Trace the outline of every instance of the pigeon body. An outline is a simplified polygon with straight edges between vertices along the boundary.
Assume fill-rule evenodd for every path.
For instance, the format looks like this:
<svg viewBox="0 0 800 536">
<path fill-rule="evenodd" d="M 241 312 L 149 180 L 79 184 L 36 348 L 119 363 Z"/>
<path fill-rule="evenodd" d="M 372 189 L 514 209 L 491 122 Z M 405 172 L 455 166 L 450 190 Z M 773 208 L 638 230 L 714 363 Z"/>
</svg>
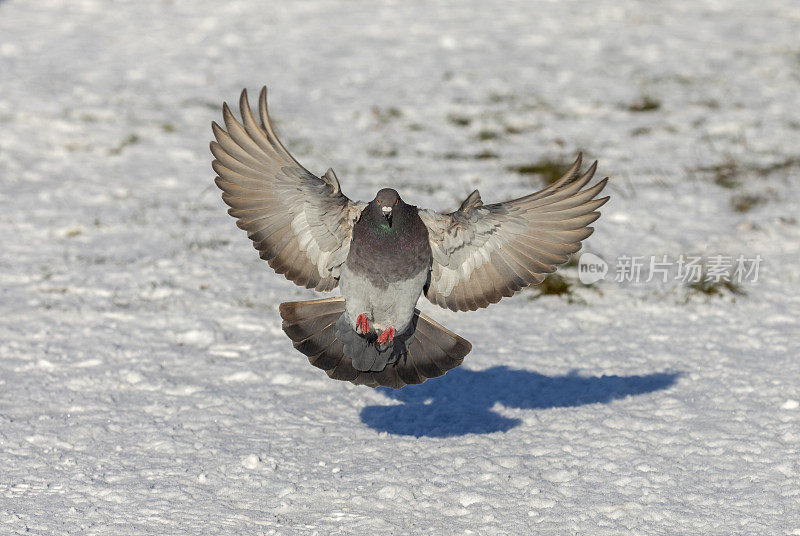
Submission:
<svg viewBox="0 0 800 536">
<path fill-rule="evenodd" d="M 384 189 L 365 207 L 353 228 L 353 236 L 347 259 L 341 268 L 339 286 L 346 301 L 345 317 L 349 326 L 356 332 L 359 315 L 366 315 L 369 329 L 362 331 L 368 335 L 355 340 L 370 341 L 373 330 L 377 338 L 391 327 L 396 332 L 383 344 L 367 344 L 360 352 L 356 343 L 347 347 L 353 349 L 348 353 L 357 368 L 365 370 L 381 370 L 401 352 L 407 336 L 401 336 L 411 324 L 416 304 L 427 281 L 432 261 L 427 229 L 419 216 L 417 207 L 404 203 L 395 190 Z"/>
<path fill-rule="evenodd" d="M 223 104 L 224 129 L 215 123 L 211 124 L 217 141 L 211 143 L 216 181 L 239 227 L 245 230 L 263 259 L 279 273 L 301 286 L 325 292 L 339 286 L 342 297 L 280 304 L 283 328 L 297 349 L 332 378 L 375 387 L 379 385 L 397 388 L 441 375 L 460 364 L 471 349 L 470 343 L 414 309 L 422 292 L 431 302 L 454 311 L 474 310 L 496 302 L 529 285 L 539 283 L 580 248 L 607 197 L 596 199 L 608 179 L 584 189 L 595 173 L 596 162 L 580 176 L 581 155 L 561 179 L 540 191 L 508 202 L 484 205 L 477 190 L 471 193 L 454 213 L 438 213 L 406 204 L 395 190 L 384 187 L 369 204 L 350 201 L 341 191 L 338 179 L 331 169 L 318 178 L 300 165 L 279 141 L 269 121 L 265 88 L 261 91 L 258 108 L 261 124 L 257 123 L 243 90 L 240 100 L 241 123 Z"/>
</svg>

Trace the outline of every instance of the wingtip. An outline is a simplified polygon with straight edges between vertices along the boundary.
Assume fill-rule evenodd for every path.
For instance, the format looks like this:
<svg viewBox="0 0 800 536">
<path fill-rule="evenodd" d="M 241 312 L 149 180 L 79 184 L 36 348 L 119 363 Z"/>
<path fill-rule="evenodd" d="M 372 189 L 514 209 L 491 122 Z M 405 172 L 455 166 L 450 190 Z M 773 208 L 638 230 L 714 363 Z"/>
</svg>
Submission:
<svg viewBox="0 0 800 536">
<path fill-rule="evenodd" d="M 589 167 L 586 172 L 582 175 L 582 177 L 586 177 L 590 180 L 594 175 L 596 171 L 598 165 L 598 161 L 596 159 Z"/>
<path fill-rule="evenodd" d="M 259 95 L 258 106 L 260 118 L 264 127 L 270 135 L 274 136 L 274 132 L 272 128 L 269 115 L 269 111 L 267 99 L 267 86 L 263 86 L 261 90 Z"/>
<path fill-rule="evenodd" d="M 247 91 L 245 87 L 240 94 L 239 103 L 240 111 L 243 115 L 245 110 L 249 110 L 250 108 Z"/>
<path fill-rule="evenodd" d="M 569 183 L 577 177 L 580 171 L 582 164 L 583 158 L 583 154 L 580 150 L 574 162 L 562 177 L 551 186 L 552 187 L 557 188 L 565 184 Z"/>
</svg>

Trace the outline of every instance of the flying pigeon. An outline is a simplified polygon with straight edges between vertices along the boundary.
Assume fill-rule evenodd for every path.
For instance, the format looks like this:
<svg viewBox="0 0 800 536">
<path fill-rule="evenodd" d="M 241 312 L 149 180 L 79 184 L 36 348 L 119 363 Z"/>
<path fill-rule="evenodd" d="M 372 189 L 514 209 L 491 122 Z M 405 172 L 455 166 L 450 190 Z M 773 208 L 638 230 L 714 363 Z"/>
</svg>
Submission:
<svg viewBox="0 0 800 536">
<path fill-rule="evenodd" d="M 212 122 L 215 140 L 210 143 L 217 186 L 239 228 L 246 231 L 254 246 L 274 270 L 296 284 L 319 291 L 330 291 L 339 285 L 341 297 L 281 303 L 282 328 L 299 351 L 331 378 L 369 386 L 399 388 L 437 377 L 461 364 L 472 344 L 414 308 L 422 292 L 434 304 L 456 311 L 474 310 L 491 305 L 525 287 L 539 283 L 580 248 L 607 197 L 597 198 L 608 178 L 584 189 L 595 173 L 596 161 L 581 175 L 581 154 L 564 176 L 542 190 L 514 200 L 484 205 L 478 190 L 473 191 L 454 212 L 441 213 L 406 204 L 395 189 L 382 188 L 369 203 L 351 201 L 343 192 L 332 168 L 318 178 L 299 164 L 279 141 L 269 120 L 266 87 L 262 88 L 258 104 L 259 126 L 243 89 L 239 103 L 241 123 L 223 103 L 224 128 Z"/>
</svg>

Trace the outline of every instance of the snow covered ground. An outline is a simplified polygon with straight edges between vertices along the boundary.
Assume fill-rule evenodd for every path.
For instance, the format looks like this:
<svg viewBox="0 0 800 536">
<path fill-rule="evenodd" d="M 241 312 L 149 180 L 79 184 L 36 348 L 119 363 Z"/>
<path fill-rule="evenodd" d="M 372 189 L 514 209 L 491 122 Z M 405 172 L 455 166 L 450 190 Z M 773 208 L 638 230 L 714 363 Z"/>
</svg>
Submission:
<svg viewBox="0 0 800 536">
<path fill-rule="evenodd" d="M 800 222 L 800 4 L 791 0 L 638 2 L 343 2 L 0 0 L 0 534 L 800 534 Z M 683 284 L 621 283 L 610 277 L 589 288 L 576 283 L 574 267 L 564 271 L 570 292 L 540 296 L 531 289 L 481 312 L 456 314 L 422 303 L 424 311 L 475 344 L 464 366 L 414 389 L 374 390 L 331 380 L 307 363 L 280 330 L 279 302 L 314 296 L 270 272 L 225 211 L 210 168 L 210 121 L 220 119 L 220 103 L 266 84 L 271 87 L 271 108 L 283 141 L 300 161 L 319 174 L 332 165 L 350 197 L 368 199 L 381 185 L 395 185 L 407 200 L 426 207 L 453 208 L 475 186 L 491 202 L 540 188 L 539 171 L 566 168 L 579 149 L 600 161 L 599 174 L 612 176 L 610 200 L 585 248 L 612 263 L 619 255 L 762 255 L 758 282 L 698 291 Z"/>
</svg>

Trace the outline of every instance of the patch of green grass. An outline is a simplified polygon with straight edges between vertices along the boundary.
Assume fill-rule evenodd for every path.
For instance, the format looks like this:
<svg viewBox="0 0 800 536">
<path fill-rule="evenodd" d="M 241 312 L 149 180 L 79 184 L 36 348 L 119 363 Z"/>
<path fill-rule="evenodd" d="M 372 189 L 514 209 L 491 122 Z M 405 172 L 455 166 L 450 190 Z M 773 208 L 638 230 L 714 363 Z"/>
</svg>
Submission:
<svg viewBox="0 0 800 536">
<path fill-rule="evenodd" d="M 765 165 L 758 165 L 741 163 L 732 156 L 728 156 L 723 162 L 714 165 L 697 167 L 692 170 L 709 176 L 714 183 L 724 188 L 733 189 L 742 186 L 741 176 L 749 175 L 760 177 L 765 177 L 778 172 L 785 172 L 800 165 L 800 157 L 789 157 L 777 162 Z M 742 204 L 743 208 L 752 201 L 744 199 Z M 736 210 L 741 212 L 749 210 L 749 207 L 742 210 Z M 737 200 L 736 204 L 740 204 Z"/>
<path fill-rule="evenodd" d="M 800 165 L 800 158 L 796 157 L 790 157 L 781 161 L 771 164 L 763 166 L 753 167 L 757 174 L 764 176 L 777 172 L 787 170 Z"/>
<path fill-rule="evenodd" d="M 763 196 L 755 194 L 742 194 L 740 195 L 736 195 L 731 198 L 731 207 L 735 212 L 744 213 L 749 211 L 756 207 L 764 204 L 767 202 L 767 198 Z"/>
<path fill-rule="evenodd" d="M 556 273 L 553 273 L 548 275 L 542 283 L 538 287 L 541 295 L 559 295 L 559 296 L 572 294 L 572 288 L 573 284 L 561 275 Z"/>
<path fill-rule="evenodd" d="M 77 255 L 76 258 L 80 263 L 88 265 L 103 265 L 109 263 L 111 259 L 108 257 L 102 255 L 98 256 L 82 255 Z"/>
<path fill-rule="evenodd" d="M 487 150 L 483 150 L 473 155 L 462 153 L 450 152 L 442 154 L 442 158 L 446 160 L 458 160 L 471 159 L 480 160 L 491 159 L 495 159 L 500 158 L 498 154 L 492 151 Z"/>
<path fill-rule="evenodd" d="M 700 167 L 696 168 L 696 170 L 710 175 L 714 183 L 724 188 L 732 189 L 741 185 L 738 176 L 740 169 L 739 163 L 732 159 L 726 159 L 726 161 L 716 165 Z"/>
<path fill-rule="evenodd" d="M 452 124 L 462 127 L 468 127 L 472 123 L 472 119 L 468 117 L 457 114 L 449 114 L 446 119 Z"/>
<path fill-rule="evenodd" d="M 661 106 L 661 102 L 649 96 L 644 96 L 636 101 L 626 106 L 626 110 L 633 112 L 648 112 L 658 110 Z"/>
<path fill-rule="evenodd" d="M 661 106 L 661 102 L 653 98 L 648 96 L 644 96 L 638 100 L 628 105 L 627 105 L 626 109 L 629 111 L 638 113 L 643 112 L 648 112 L 658 110 Z"/>
<path fill-rule="evenodd" d="M 706 280 L 706 276 L 704 273 L 699 281 L 692 282 L 688 286 L 691 294 L 702 294 L 711 297 L 722 297 L 728 295 L 733 295 L 742 296 L 746 295 L 741 286 L 731 281 L 721 279 L 717 281 L 711 280 Z"/>
<path fill-rule="evenodd" d="M 533 293 L 529 295 L 529 300 L 536 300 L 544 296 L 557 296 L 562 298 L 571 304 L 575 303 L 586 304 L 585 300 L 575 293 L 575 289 L 578 284 L 577 279 L 557 273 L 551 273 L 538 285 L 531 287 Z M 589 288 L 594 288 L 590 284 Z"/>
<path fill-rule="evenodd" d="M 399 108 L 395 107 L 388 107 L 384 108 L 376 106 L 373 106 L 371 110 L 374 117 L 378 122 L 384 124 L 389 122 L 393 120 L 401 118 L 403 116 L 403 112 Z"/>
<path fill-rule="evenodd" d="M 140 139 L 138 135 L 133 132 L 124 139 L 116 146 L 108 150 L 110 154 L 118 154 L 122 152 L 122 150 L 129 146 L 134 144 L 139 143 Z"/>
<path fill-rule="evenodd" d="M 704 260 L 699 275 L 695 280 L 691 281 L 686 284 L 688 291 L 687 296 L 687 300 L 694 296 L 718 297 L 717 298 L 737 296 L 746 296 L 745 292 L 739 284 L 731 280 L 732 274 L 729 270 L 726 274 L 720 272 L 719 277 L 709 277 L 709 267 L 706 260 Z"/>
<path fill-rule="evenodd" d="M 561 161 L 548 159 L 544 159 L 534 163 L 506 167 L 508 170 L 525 175 L 536 175 L 545 185 L 549 185 L 560 179 L 573 162 L 566 163 Z"/>
<path fill-rule="evenodd" d="M 171 123 L 167 122 L 160 124 L 160 127 L 163 132 L 169 133 L 173 133 L 177 131 L 177 129 L 175 125 Z"/>
<path fill-rule="evenodd" d="M 651 132 L 651 128 L 647 127 L 639 127 L 634 129 L 630 132 L 631 136 L 639 136 L 647 134 Z"/>
<path fill-rule="evenodd" d="M 478 132 L 476 136 L 478 140 L 483 141 L 489 141 L 498 139 L 500 136 L 496 131 L 485 129 Z"/>
</svg>

